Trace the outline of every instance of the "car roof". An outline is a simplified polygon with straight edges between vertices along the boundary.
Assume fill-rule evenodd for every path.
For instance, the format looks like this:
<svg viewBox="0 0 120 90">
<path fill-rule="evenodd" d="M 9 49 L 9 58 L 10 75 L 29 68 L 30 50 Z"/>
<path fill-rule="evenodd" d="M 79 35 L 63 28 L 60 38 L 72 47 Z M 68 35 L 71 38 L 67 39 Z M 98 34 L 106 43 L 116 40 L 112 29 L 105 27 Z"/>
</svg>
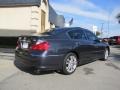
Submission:
<svg viewBox="0 0 120 90">
<path fill-rule="evenodd" d="M 49 30 L 51 31 L 47 31 L 45 32 L 40 34 L 40 35 L 44 34 L 42 35 L 57 35 L 65 34 L 65 33 L 70 31 L 79 29 L 80 30 L 87 31 L 91 31 L 80 27 L 65 27 L 63 28 L 56 28 Z M 52 32 L 52 34 L 49 34 L 49 32 Z M 32 35 L 35 36 L 40 36 L 38 35 Z M 53 33 L 54 33 L 55 34 L 53 34 Z M 60 34 L 60 33 L 61 33 L 62 34 Z"/>
<path fill-rule="evenodd" d="M 89 30 L 84 28 L 78 27 L 67 27 L 63 28 L 56 28 L 53 30 L 61 30 L 70 31 L 76 29 L 84 30 L 89 31 L 91 30 Z"/>
</svg>

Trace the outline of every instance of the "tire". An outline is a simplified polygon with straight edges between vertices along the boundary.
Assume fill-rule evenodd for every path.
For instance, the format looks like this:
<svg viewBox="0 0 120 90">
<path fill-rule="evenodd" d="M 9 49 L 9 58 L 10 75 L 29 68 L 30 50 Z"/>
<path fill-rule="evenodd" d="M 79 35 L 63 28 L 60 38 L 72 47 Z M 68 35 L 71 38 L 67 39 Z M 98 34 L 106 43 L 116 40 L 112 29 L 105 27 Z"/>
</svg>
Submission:
<svg viewBox="0 0 120 90">
<path fill-rule="evenodd" d="M 76 69 L 78 64 L 77 57 L 74 53 L 69 53 L 65 56 L 63 64 L 62 73 L 66 75 L 69 75 L 75 72 Z"/>
<path fill-rule="evenodd" d="M 104 57 L 100 60 L 104 61 L 108 60 L 109 54 L 109 50 L 106 48 L 104 52 Z"/>
</svg>

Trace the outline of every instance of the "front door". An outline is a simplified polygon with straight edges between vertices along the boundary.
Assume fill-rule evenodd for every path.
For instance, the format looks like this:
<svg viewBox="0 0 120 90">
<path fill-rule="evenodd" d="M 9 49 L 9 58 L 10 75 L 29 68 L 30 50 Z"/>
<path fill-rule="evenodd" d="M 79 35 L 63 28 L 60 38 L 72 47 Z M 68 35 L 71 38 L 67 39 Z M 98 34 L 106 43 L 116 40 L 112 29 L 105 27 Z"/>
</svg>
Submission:
<svg viewBox="0 0 120 90">
<path fill-rule="evenodd" d="M 91 52 L 91 58 L 93 59 L 97 59 L 98 56 L 101 50 L 100 45 L 99 46 L 100 42 L 96 41 L 98 39 L 92 32 L 88 31 L 83 31 L 85 32 L 88 39 L 89 44 L 91 48 L 90 54 Z"/>
<path fill-rule="evenodd" d="M 41 32 L 44 32 L 45 30 L 45 18 L 46 14 L 42 9 L 41 12 Z"/>
</svg>

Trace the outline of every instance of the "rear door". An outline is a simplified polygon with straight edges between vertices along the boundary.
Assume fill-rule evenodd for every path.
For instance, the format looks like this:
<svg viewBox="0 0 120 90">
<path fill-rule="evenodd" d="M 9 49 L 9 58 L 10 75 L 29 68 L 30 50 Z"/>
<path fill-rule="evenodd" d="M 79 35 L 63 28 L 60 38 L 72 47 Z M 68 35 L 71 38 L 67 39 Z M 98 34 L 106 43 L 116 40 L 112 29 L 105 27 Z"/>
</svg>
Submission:
<svg viewBox="0 0 120 90">
<path fill-rule="evenodd" d="M 70 37 L 75 43 L 76 45 L 74 46 L 76 46 L 75 50 L 78 52 L 80 59 L 80 64 L 86 63 L 87 60 L 91 59 L 91 55 L 90 50 L 91 52 L 92 48 L 89 44 L 89 42 L 88 42 L 86 37 L 83 31 L 84 30 L 77 29 L 79 30 L 73 30 L 68 32 L 68 33 Z"/>
</svg>

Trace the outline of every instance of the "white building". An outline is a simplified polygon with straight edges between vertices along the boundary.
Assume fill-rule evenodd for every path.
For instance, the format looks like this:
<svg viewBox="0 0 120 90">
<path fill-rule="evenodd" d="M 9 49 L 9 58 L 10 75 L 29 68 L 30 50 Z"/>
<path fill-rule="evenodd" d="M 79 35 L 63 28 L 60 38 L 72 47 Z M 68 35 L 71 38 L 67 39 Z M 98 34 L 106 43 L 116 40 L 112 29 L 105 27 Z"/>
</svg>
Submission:
<svg viewBox="0 0 120 90">
<path fill-rule="evenodd" d="M 50 12 L 49 10 L 50 4 L 49 6 L 49 1 L 47 0 L 0 0 L 0 36 L 13 36 L 28 35 L 36 33 L 40 33 L 45 31 L 46 29 L 50 29 L 51 27 L 51 25 L 56 26 L 56 22 L 52 23 L 51 23 L 54 18 L 52 19 L 50 18 L 53 18 L 48 16 L 53 13 L 48 13 Z M 64 23 L 64 21 L 63 21 L 59 23 Z M 63 16 L 62 18 L 64 18 Z"/>
</svg>

